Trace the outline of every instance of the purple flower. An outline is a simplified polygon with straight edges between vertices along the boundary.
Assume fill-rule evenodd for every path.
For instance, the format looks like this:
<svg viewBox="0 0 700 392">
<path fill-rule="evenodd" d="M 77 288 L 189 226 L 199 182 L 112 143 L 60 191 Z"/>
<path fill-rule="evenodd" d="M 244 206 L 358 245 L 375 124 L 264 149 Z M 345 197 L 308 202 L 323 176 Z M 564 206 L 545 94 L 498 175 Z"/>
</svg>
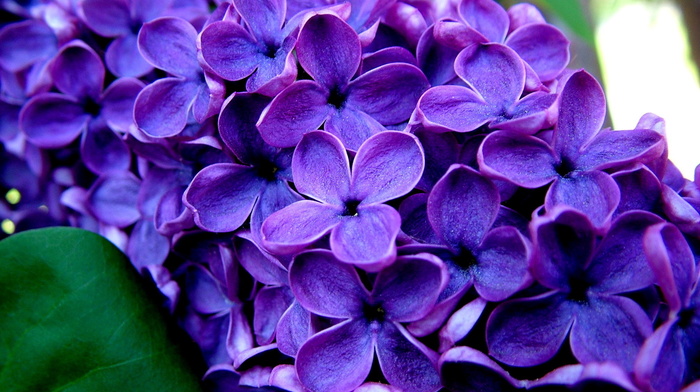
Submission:
<svg viewBox="0 0 700 392">
<path fill-rule="evenodd" d="M 427 80 L 419 69 L 407 63 L 394 63 L 378 67 L 351 81 L 361 63 L 361 46 L 358 36 L 349 25 L 336 16 L 329 14 L 320 14 L 312 17 L 304 24 L 300 32 L 296 48 L 299 63 L 314 80 L 302 80 L 296 81 L 277 95 L 263 114 L 258 124 L 262 137 L 273 146 L 288 147 L 296 145 L 305 133 L 318 129 L 323 123 L 325 130 L 339 137 L 347 148 L 355 150 L 369 137 L 384 130 L 384 125 L 400 124 L 408 119 L 421 93 L 428 88 Z"/>
<path fill-rule="evenodd" d="M 551 145 L 539 138 L 515 132 L 498 131 L 486 136 L 479 151 L 479 167 L 484 174 L 511 182 L 526 188 L 536 188 L 551 183 L 544 202 L 545 208 L 552 209 L 555 205 L 562 204 L 576 208 L 586 213 L 597 227 L 607 224 L 620 200 L 619 190 L 613 179 L 603 170 L 634 162 L 644 162 L 653 160 L 661 154 L 664 148 L 664 138 L 654 130 L 638 129 L 623 131 L 601 130 L 605 114 L 605 99 L 601 87 L 593 77 L 584 71 L 578 71 L 569 78 L 561 93 L 558 123 L 553 135 Z"/>
<path fill-rule="evenodd" d="M 484 125 L 493 128 L 529 133 L 534 133 L 542 128 L 547 118 L 547 109 L 556 101 L 556 95 L 540 92 L 531 93 L 522 98 L 525 85 L 525 67 L 517 53 L 505 46 L 498 44 L 473 44 L 461 51 L 455 61 L 455 72 L 469 87 L 446 85 L 431 88 L 421 97 L 413 121 L 422 123 L 425 128 L 437 132 L 470 132 Z"/>
<path fill-rule="evenodd" d="M 386 131 L 373 136 L 363 143 L 357 151 L 351 172 L 348 158 L 340 140 L 327 132 L 316 131 L 305 134 L 295 151 L 292 162 L 292 169 L 295 186 L 299 192 L 315 199 L 299 201 L 271 215 L 262 225 L 263 245 L 274 253 L 289 254 L 300 251 L 320 238 L 330 231 L 330 247 L 338 259 L 375 271 L 392 262 L 396 253 L 395 241 L 400 225 L 400 216 L 395 209 L 381 203 L 403 196 L 413 188 L 420 178 L 424 165 L 423 151 L 417 139 L 411 134 L 394 131 Z"/>
<path fill-rule="evenodd" d="M 400 323 L 413 321 L 427 314 L 434 304 L 442 285 L 443 267 L 437 258 L 423 257 L 400 257 L 394 263 L 377 274 L 371 292 L 367 291 L 353 267 L 336 259 L 329 251 L 315 250 L 298 254 L 290 266 L 290 285 L 295 296 L 304 308 L 317 315 L 341 319 L 341 322 L 312 336 L 299 350 L 296 360 L 297 373 L 302 383 L 311 391 L 336 392 L 350 391 L 362 384 L 369 373 L 375 352 L 385 378 L 393 385 L 407 392 L 422 391 L 436 391 L 441 386 L 435 364 L 437 355 L 410 335 Z"/>
<path fill-rule="evenodd" d="M 629 298 L 618 295 L 648 287 L 654 280 L 642 247 L 644 229 L 662 220 L 653 214 L 640 211 L 626 213 L 617 218 L 608 232 L 600 241 L 596 241 L 596 232 L 589 218 L 574 209 L 558 208 L 531 223 L 535 255 L 531 265 L 531 272 L 536 280 L 550 291 L 534 297 L 510 300 L 498 306 L 488 320 L 486 337 L 490 354 L 499 361 L 516 366 L 531 366 L 543 363 L 555 354 L 568 335 L 572 353 L 581 362 L 614 361 L 630 372 L 641 343 L 652 333 L 651 322 L 640 306 Z"/>
<path fill-rule="evenodd" d="M 247 31 L 242 25 L 230 20 L 219 21 L 211 24 L 202 31 L 201 38 L 202 56 L 216 74 L 227 80 L 239 80 L 250 76 L 246 82 L 247 91 L 273 96 L 293 82 L 297 74 L 296 63 L 292 54 L 296 41 L 289 28 L 283 28 L 286 5 L 285 1 L 275 0 L 261 1 L 245 0 L 233 0 L 234 6 L 249 28 Z"/>
<path fill-rule="evenodd" d="M 133 116 L 139 128 L 148 135 L 154 137 L 165 137 L 177 135 L 184 129 L 192 114 L 197 122 L 201 123 L 218 112 L 224 96 L 224 85 L 215 78 L 206 74 L 199 64 L 196 44 L 197 32 L 191 24 L 183 19 L 171 17 L 163 17 L 144 24 L 138 35 L 138 47 L 144 59 L 155 67 L 165 71 L 173 76 L 160 79 L 149 85 L 139 94 L 136 100 Z"/>
</svg>

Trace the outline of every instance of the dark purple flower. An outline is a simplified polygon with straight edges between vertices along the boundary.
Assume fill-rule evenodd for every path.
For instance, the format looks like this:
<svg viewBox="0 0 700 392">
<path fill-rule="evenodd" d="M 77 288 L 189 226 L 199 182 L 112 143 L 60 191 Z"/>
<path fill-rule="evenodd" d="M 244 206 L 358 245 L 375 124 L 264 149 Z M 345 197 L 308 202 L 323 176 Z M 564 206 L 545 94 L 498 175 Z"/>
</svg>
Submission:
<svg viewBox="0 0 700 392">
<path fill-rule="evenodd" d="M 301 80 L 292 84 L 277 95 L 263 114 L 258 124 L 262 137 L 273 146 L 290 147 L 296 145 L 305 133 L 318 129 L 323 123 L 325 130 L 339 137 L 347 148 L 355 150 L 370 136 L 384 130 L 384 125 L 400 124 L 408 119 L 420 95 L 428 86 L 427 80 L 419 69 L 407 63 L 394 63 L 378 67 L 351 81 L 361 63 L 361 47 L 359 39 L 351 27 L 341 19 L 331 14 L 320 14 L 312 17 L 303 25 L 297 43 L 297 55 L 299 63 L 314 80 Z"/>
<path fill-rule="evenodd" d="M 299 350 L 296 360 L 297 373 L 301 381 L 310 391 L 337 392 L 350 391 L 362 384 L 368 375 L 376 352 L 380 367 L 388 382 L 406 392 L 435 391 L 441 387 L 436 367 L 437 355 L 410 335 L 400 323 L 417 320 L 429 312 L 436 300 L 443 283 L 443 267 L 437 258 L 425 257 L 399 257 L 395 262 L 378 273 L 370 293 L 362 283 L 354 267 L 336 259 L 329 251 L 315 250 L 298 254 L 290 266 L 290 284 L 296 298 L 308 310 L 317 315 L 342 319 L 339 323 L 312 336 Z"/>
<path fill-rule="evenodd" d="M 3 27 L 0 31 L 0 67 L 9 72 L 18 72 L 27 68 L 38 62 L 51 58 L 58 50 L 58 40 L 53 31 L 45 22 L 38 20 L 26 20 L 19 22 L 10 24 Z"/>
<path fill-rule="evenodd" d="M 634 162 L 646 162 L 657 158 L 664 149 L 664 138 L 654 130 L 638 129 L 623 131 L 601 130 L 606 108 L 604 94 L 598 82 L 589 74 L 584 71 L 578 71 L 569 78 L 561 94 L 558 123 L 554 132 L 551 145 L 539 138 L 516 132 L 498 131 L 486 136 L 479 152 L 479 167 L 484 174 L 508 181 L 526 188 L 536 188 L 551 183 L 545 199 L 545 208 L 550 209 L 559 204 L 567 205 L 585 212 L 597 227 L 606 225 L 620 201 L 619 190 L 613 179 L 603 170 Z"/>
<path fill-rule="evenodd" d="M 416 113 L 412 121 L 421 122 L 425 128 L 437 132 L 470 132 L 484 125 L 489 127 L 526 133 L 533 133 L 541 129 L 547 119 L 547 109 L 556 101 L 556 95 L 540 92 L 535 92 L 522 97 L 525 85 L 525 68 L 521 58 L 511 49 L 501 44 L 473 44 L 461 51 L 455 61 L 455 72 L 469 87 L 447 85 L 434 87 L 425 92 L 420 99 Z"/>
<path fill-rule="evenodd" d="M 382 203 L 403 196 L 413 188 L 420 178 L 424 165 L 423 151 L 417 139 L 411 134 L 394 131 L 382 132 L 367 139 L 358 150 L 354 160 L 352 173 L 346 152 L 340 140 L 328 132 L 316 131 L 305 134 L 294 152 L 292 167 L 294 182 L 298 191 L 315 199 L 299 201 L 271 215 L 262 225 L 263 245 L 274 253 L 291 254 L 301 250 L 330 232 L 330 247 L 338 259 L 375 271 L 392 262 L 396 252 L 395 240 L 400 226 L 400 216 L 395 209 Z"/>
<path fill-rule="evenodd" d="M 596 231 L 590 219 L 576 210 L 560 207 L 533 221 L 532 228 L 535 255 L 530 268 L 534 278 L 549 291 L 534 297 L 510 300 L 498 306 L 488 320 L 486 337 L 490 354 L 499 361 L 516 366 L 531 366 L 543 363 L 553 357 L 568 336 L 573 355 L 583 364 L 600 361 L 614 361 L 630 372 L 634 359 L 645 338 L 652 333 L 651 322 L 640 306 L 629 298 L 618 295 L 648 287 L 654 279 L 642 247 L 644 229 L 661 221 L 657 216 L 642 211 L 630 212 L 621 215 L 613 223 L 609 231 L 600 241 L 596 241 Z"/>
</svg>

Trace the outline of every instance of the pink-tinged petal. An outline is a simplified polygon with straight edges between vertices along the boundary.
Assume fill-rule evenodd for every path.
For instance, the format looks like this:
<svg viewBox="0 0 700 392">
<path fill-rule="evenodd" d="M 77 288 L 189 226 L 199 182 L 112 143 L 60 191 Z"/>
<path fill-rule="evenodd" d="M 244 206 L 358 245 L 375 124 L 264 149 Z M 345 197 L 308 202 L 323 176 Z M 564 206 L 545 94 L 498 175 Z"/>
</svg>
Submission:
<svg viewBox="0 0 700 392">
<path fill-rule="evenodd" d="M 364 305 L 369 298 L 369 294 L 362 284 L 355 268 L 348 264 L 342 262 L 335 258 L 332 253 L 326 250 L 315 250 L 301 253 L 295 257 L 290 265 L 289 271 L 290 286 L 298 302 L 306 309 L 315 314 L 327 317 L 344 318 L 359 317 L 363 315 Z"/>
<path fill-rule="evenodd" d="M 270 385 L 276 387 L 280 388 L 286 391 L 295 392 L 303 392 L 304 388 L 297 375 L 294 365 L 278 365 L 273 368 L 270 374 L 269 381 Z"/>
<path fill-rule="evenodd" d="M 503 226 L 490 231 L 486 236 L 478 251 L 476 256 L 478 263 L 474 271 L 474 285 L 476 290 L 483 299 L 496 302 L 504 300 L 528 284 L 531 280 L 528 270 L 529 264 L 529 249 L 524 238 L 515 227 Z"/>
<path fill-rule="evenodd" d="M 306 310 L 295 300 L 281 317 L 278 323 L 276 333 L 276 339 L 279 351 L 288 356 L 296 357 L 298 350 L 309 337 L 311 334 L 311 324 L 310 313 Z"/>
<path fill-rule="evenodd" d="M 473 169 L 463 165 L 452 165 L 450 169 L 434 187 L 428 199 L 427 209 L 430 222 L 438 237 L 455 251 L 465 248 L 475 250 L 479 245 L 496 218 L 500 204 L 499 192 L 493 183 Z"/>
<path fill-rule="evenodd" d="M 440 377 L 437 370 L 437 354 L 432 351 L 408 333 L 401 324 L 390 322 L 384 322 L 377 337 L 376 348 L 378 360 L 384 376 L 390 384 L 405 391 L 420 392 L 433 392 L 440 388 Z"/>
<path fill-rule="evenodd" d="M 140 213 L 137 206 L 138 192 L 142 182 L 129 172 L 120 172 L 101 177 L 93 184 L 88 193 L 87 206 L 92 213 L 100 222 L 122 228 L 126 227 L 137 221 L 140 217 Z"/>
<path fill-rule="evenodd" d="M 375 338 L 370 331 L 370 327 L 362 320 L 348 320 L 325 330 L 311 337 L 299 350 L 296 360 L 296 370 L 302 384 L 311 392 L 349 392 L 361 385 L 369 373 L 373 362 Z"/>
<path fill-rule="evenodd" d="M 480 297 L 478 297 L 453 313 L 439 332 L 440 347 L 439 351 L 444 352 L 455 346 L 457 342 L 466 337 L 472 329 L 481 316 L 487 304 L 486 300 Z"/>
<path fill-rule="evenodd" d="M 303 136 L 296 148 L 292 160 L 292 170 L 295 186 L 299 192 L 329 204 L 342 205 L 349 193 L 350 185 L 350 167 L 348 157 L 340 140 L 328 132 L 318 131 L 312 131 Z"/>
<path fill-rule="evenodd" d="M 98 100 L 101 94 L 103 87 L 105 72 L 104 66 L 100 58 L 94 50 L 81 41 L 75 40 L 63 46 L 61 50 L 51 64 L 51 74 L 55 85 L 57 89 L 65 94 L 81 99 L 87 99 Z"/>
<path fill-rule="evenodd" d="M 114 40 L 107 49 L 105 53 L 105 62 L 109 70 L 117 76 L 126 77 L 140 77 L 151 71 L 153 68 L 143 57 L 138 49 L 137 40 L 137 35 L 133 34 L 128 34 Z"/>
<path fill-rule="evenodd" d="M 595 254 L 587 270 L 591 291 L 599 293 L 614 294 L 636 291 L 651 285 L 654 281 L 654 277 L 644 250 L 643 241 L 645 230 L 653 225 L 663 222 L 657 215 L 642 211 L 635 211 L 622 214 L 613 222 L 612 226 L 604 238 L 597 245 Z"/>
<path fill-rule="evenodd" d="M 207 64 L 221 77 L 228 80 L 240 80 L 250 75 L 258 67 L 259 57 L 259 49 L 253 37 L 240 25 L 232 21 L 219 21 L 211 24 L 204 29 L 201 34 L 202 55 Z"/>
<path fill-rule="evenodd" d="M 133 112 L 135 99 L 144 87 L 144 83 L 137 79 L 133 78 L 120 78 L 115 81 L 104 91 L 101 103 L 102 105 L 101 116 L 113 130 L 117 131 L 128 132 L 130 127 L 134 124 L 134 117 Z"/>
<path fill-rule="evenodd" d="M 620 191 L 612 177 L 606 173 L 599 171 L 573 172 L 567 176 L 556 180 L 550 187 L 545 199 L 545 208 L 551 209 L 558 205 L 566 205 L 577 209 L 589 216 L 595 227 L 603 227 L 608 223 L 619 203 L 620 197 Z"/>
<path fill-rule="evenodd" d="M 363 55 L 362 64 L 362 72 L 365 73 L 381 66 L 393 63 L 404 63 L 417 66 L 417 61 L 411 52 L 405 48 L 397 46 L 391 46 L 378 50 L 375 52 Z"/>
<path fill-rule="evenodd" d="M 28 20 L 5 25 L 0 31 L 0 67 L 12 73 L 17 72 L 29 66 L 42 59 L 48 58 L 54 54 L 57 50 L 58 44 L 58 39 L 50 27 L 42 21 L 36 20 Z"/>
<path fill-rule="evenodd" d="M 499 305 L 491 314 L 487 323 L 486 339 L 489 349 L 489 354 L 501 362 L 514 366 L 534 366 L 545 362 L 554 356 L 568 335 L 570 327 L 574 321 L 574 309 L 567 299 L 565 294 L 555 293 L 547 293 L 533 298 L 512 300 Z"/>
<path fill-rule="evenodd" d="M 286 1 L 280 0 L 233 0 L 234 6 L 255 36 L 259 40 L 266 42 L 273 42 L 279 38 L 286 11 Z"/>
<path fill-rule="evenodd" d="M 293 147 L 299 142 L 305 133 L 319 128 L 330 114 L 331 107 L 327 104 L 329 92 L 316 82 L 308 80 L 302 80 L 294 83 L 280 92 L 263 112 L 257 124 L 259 130 L 264 140 L 271 145 L 277 147 Z"/>
<path fill-rule="evenodd" d="M 484 140 L 478 153 L 479 167 L 484 174 L 515 183 L 517 185 L 528 188 L 536 188 L 548 184 L 558 176 L 555 167 L 558 163 L 558 159 L 551 147 L 545 142 L 535 137 L 513 132 L 496 131 L 488 135 Z"/>
<path fill-rule="evenodd" d="M 408 120 L 422 93 L 430 87 L 429 83 L 422 71 L 413 65 L 402 63 L 394 63 L 382 66 L 363 74 L 358 78 L 350 83 L 347 90 L 347 105 L 351 106 L 368 114 L 383 125 L 397 124 Z"/>
<path fill-rule="evenodd" d="M 501 110 L 508 107 L 519 98 L 523 92 L 525 81 L 525 69 L 521 59 L 512 49 L 500 44 L 476 44 L 463 49 L 455 60 L 455 70 L 458 76 L 470 85 L 482 96 L 485 101 Z"/>
<path fill-rule="evenodd" d="M 591 170 L 596 169 L 601 170 L 634 162 L 647 162 L 652 161 L 660 157 L 666 145 L 664 137 L 660 134 L 652 130 L 640 129 L 621 131 L 604 130 L 597 134 L 593 140 L 584 149 L 576 164 L 581 170 Z"/>
<path fill-rule="evenodd" d="M 492 42 L 503 42 L 506 36 L 510 22 L 507 12 L 496 2 L 491 0 L 462 0 L 459 4 L 459 13 L 463 20 L 481 33 Z"/>
<path fill-rule="evenodd" d="M 143 219 L 137 222 L 129 237 L 129 241 L 126 252 L 133 265 L 139 270 L 151 264 L 161 265 L 167 257 L 170 251 L 170 243 L 169 239 L 161 235 L 156 229 L 152 219 Z"/>
<path fill-rule="evenodd" d="M 39 147 L 46 148 L 56 148 L 63 147 L 71 143 L 87 126 L 91 116 L 85 112 L 83 106 L 74 99 L 61 94 L 51 93 L 45 93 L 36 96 L 27 102 L 20 112 L 19 125 L 29 141 Z"/>
<path fill-rule="evenodd" d="M 199 172 L 194 178 L 183 196 L 184 203 L 193 211 L 197 225 L 209 231 L 218 232 L 227 232 L 235 230 L 241 226 L 248 217 L 263 187 L 263 180 L 258 177 L 253 168 L 236 164 L 221 163 L 208 166 Z"/>
<path fill-rule="evenodd" d="M 351 107 L 346 107 L 339 110 L 332 110 L 331 115 L 326 122 L 324 126 L 325 131 L 337 136 L 348 150 L 355 151 L 369 138 L 373 135 L 380 133 L 386 130 L 382 125 L 373 118 L 367 114 Z"/>
<path fill-rule="evenodd" d="M 354 264 L 368 271 L 377 271 L 392 261 L 396 254 L 395 240 L 400 228 L 400 217 L 395 208 L 382 204 L 371 205 L 358 207 L 355 215 L 345 216 L 335 221 L 340 223 L 331 231 L 330 245 L 333 252 L 339 259 L 345 262 Z"/>
<path fill-rule="evenodd" d="M 134 119 L 139 128 L 149 136 L 158 138 L 178 135 L 185 127 L 190 109 L 198 88 L 198 84 L 184 81 L 174 78 L 163 78 L 145 87 L 137 96 L 134 106 Z"/>
<path fill-rule="evenodd" d="M 436 41 L 441 44 L 459 51 L 473 44 L 484 44 L 490 42 L 485 36 L 472 27 L 462 22 L 448 19 L 441 19 L 434 24 L 434 36 Z"/>
<path fill-rule="evenodd" d="M 274 254 L 290 254 L 300 251 L 322 237 L 341 222 L 339 218 L 343 211 L 338 207 L 307 200 L 303 200 L 294 203 L 272 214 L 262 224 L 263 246 Z"/>
<path fill-rule="evenodd" d="M 183 19 L 172 17 L 162 17 L 143 24 L 138 36 L 138 47 L 145 60 L 155 67 L 177 76 L 196 78 L 200 68 L 197 58 L 197 50 L 196 46 L 197 32 L 191 24 Z"/>
<path fill-rule="evenodd" d="M 494 361 L 481 352 L 469 347 L 456 347 L 441 355 L 439 362 L 442 384 L 450 390 L 464 392 L 508 392 L 518 390 L 522 387 L 524 383 L 513 378 Z"/>
<path fill-rule="evenodd" d="M 688 306 L 692 288 L 696 278 L 695 265 L 693 254 L 687 242 L 678 228 L 670 223 L 660 222 L 648 229 L 644 235 L 643 244 L 644 252 L 648 258 L 650 266 L 656 278 L 656 282 L 660 288 L 671 311 L 676 312 L 682 308 Z"/>
<path fill-rule="evenodd" d="M 275 332 L 278 322 L 282 315 L 287 309 L 294 298 L 287 287 L 263 287 L 257 294 L 254 301 L 253 328 L 255 335 L 257 344 L 262 345 L 270 344 L 274 340 Z"/>
<path fill-rule="evenodd" d="M 80 3 L 80 10 L 82 13 L 83 19 L 86 24 L 91 30 L 100 35 L 106 37 L 114 37 L 129 34 L 131 30 L 132 19 L 130 13 L 129 2 L 122 0 L 85 0 Z"/>
<path fill-rule="evenodd" d="M 425 160 L 422 148 L 417 138 L 412 134 L 396 131 L 385 131 L 370 137 L 358 150 L 353 163 L 352 176 L 352 194 L 364 205 L 383 202 L 397 198 L 410 192 L 421 178 L 425 164 Z"/>
<path fill-rule="evenodd" d="M 517 102 L 503 115 L 489 124 L 489 128 L 524 133 L 533 134 L 544 128 L 547 128 L 546 124 L 550 115 L 549 108 L 553 106 L 557 98 L 557 94 L 551 94 L 543 92 L 533 92 Z"/>
<path fill-rule="evenodd" d="M 390 265 L 379 272 L 375 281 L 371 295 L 372 300 L 380 304 L 386 313 L 386 317 L 396 322 L 408 322 L 415 321 L 427 315 L 434 306 L 442 289 L 443 277 L 446 272 L 444 265 L 437 257 L 409 256 L 399 257 Z"/>
<path fill-rule="evenodd" d="M 463 132 L 470 132 L 485 124 L 496 115 L 492 109 L 479 95 L 469 88 L 458 86 L 446 85 L 431 88 L 422 95 L 417 105 L 417 120 L 421 122 L 426 129 L 435 132 L 446 132 L 450 131 Z"/>
<path fill-rule="evenodd" d="M 634 365 L 635 380 L 642 389 L 663 392 L 674 392 L 679 390 L 683 384 L 686 367 L 686 360 L 681 342 L 677 337 L 678 330 L 675 320 L 669 320 L 656 329 L 652 335 L 644 342 L 636 358 Z"/>
<path fill-rule="evenodd" d="M 591 296 L 586 304 L 576 306 L 576 317 L 571 329 L 570 342 L 572 353 L 582 363 L 605 361 L 614 361 L 628 371 L 632 370 L 635 358 L 643 342 L 652 332 L 651 322 L 640 306 L 629 298 L 617 296 L 595 297 Z"/>
<path fill-rule="evenodd" d="M 351 26 L 338 17 L 332 14 L 317 14 L 308 19 L 301 29 L 296 47 L 298 62 L 316 82 L 329 89 L 338 88 L 344 88 L 358 69 L 361 59 L 361 46 L 359 38 Z"/>
<path fill-rule="evenodd" d="M 559 115 L 556 129 L 554 135 L 554 146 L 564 157 L 574 160 L 578 157 L 583 146 L 599 132 L 604 121 L 606 110 L 606 103 L 604 93 L 600 85 L 593 76 L 582 70 L 573 74 L 568 80 L 562 90 L 559 106 Z"/>
<path fill-rule="evenodd" d="M 587 266 L 591 259 L 595 242 L 595 234 L 593 226 L 588 217 L 575 210 L 564 208 L 558 208 L 549 214 L 532 222 L 532 235 L 535 255 L 531 263 L 531 272 L 536 280 L 546 287 L 566 291 L 570 289 L 569 278 L 574 277 L 582 277 Z"/>
<path fill-rule="evenodd" d="M 565 69 L 568 64 L 570 55 L 569 48 L 570 43 L 563 33 L 553 26 L 543 23 L 530 23 L 512 32 L 508 37 L 505 43 L 517 53 L 535 71 L 542 82 L 554 80 Z"/>
<path fill-rule="evenodd" d="M 131 153 L 128 147 L 124 141 L 120 136 L 110 129 L 105 127 L 96 127 L 94 128 L 88 128 L 82 135 L 80 149 L 83 163 L 92 171 L 97 174 L 102 174 L 115 171 L 127 171 L 131 164 Z"/>
</svg>

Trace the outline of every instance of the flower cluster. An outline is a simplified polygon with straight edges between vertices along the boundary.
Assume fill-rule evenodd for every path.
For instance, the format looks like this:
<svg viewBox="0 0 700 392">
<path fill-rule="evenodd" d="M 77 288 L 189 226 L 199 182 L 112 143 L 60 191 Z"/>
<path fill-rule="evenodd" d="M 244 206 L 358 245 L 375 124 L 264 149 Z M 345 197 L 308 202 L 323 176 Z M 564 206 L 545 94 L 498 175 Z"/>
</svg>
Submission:
<svg viewBox="0 0 700 392">
<path fill-rule="evenodd" d="M 240 385 L 312 392 L 583 390 L 599 386 L 606 390 L 674 392 L 700 390 L 700 299 L 696 261 L 700 256 L 700 179 L 686 181 L 668 159 L 662 118 L 645 114 L 634 130 L 603 129 L 607 103 L 600 85 L 587 71 L 568 69 L 570 41 L 531 4 L 518 4 L 506 10 L 493 0 L 239 0 L 211 2 L 204 0 L 65 0 L 8 2 L 1 5 L 13 21 L 0 28 L 0 191 L 0 217 L 17 231 L 49 225 L 71 225 L 99 232 L 120 247 L 139 271 L 154 280 L 171 312 L 198 345 L 209 370 L 202 378 L 217 389 L 234 390 Z"/>
</svg>

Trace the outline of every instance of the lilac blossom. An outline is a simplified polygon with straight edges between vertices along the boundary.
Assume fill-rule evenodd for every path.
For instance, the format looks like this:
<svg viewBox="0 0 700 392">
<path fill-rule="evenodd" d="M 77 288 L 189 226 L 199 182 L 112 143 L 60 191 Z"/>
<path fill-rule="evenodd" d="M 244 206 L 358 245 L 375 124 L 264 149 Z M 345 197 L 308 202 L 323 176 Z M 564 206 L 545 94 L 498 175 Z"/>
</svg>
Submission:
<svg viewBox="0 0 700 392">
<path fill-rule="evenodd" d="M 532 276 L 549 291 L 533 297 L 514 299 L 501 304 L 493 311 L 488 320 L 486 337 L 490 354 L 498 360 L 513 366 L 532 366 L 546 362 L 555 354 L 568 335 L 572 353 L 583 364 L 599 361 L 613 361 L 631 372 L 634 359 L 643 342 L 652 332 L 651 322 L 638 303 L 618 294 L 644 289 L 653 283 L 654 278 L 642 248 L 644 229 L 662 220 L 648 212 L 634 211 L 620 215 L 602 240 L 596 241 L 596 231 L 589 217 L 573 209 L 561 207 L 532 222 L 532 233 L 535 255 L 531 265 Z"/>
<path fill-rule="evenodd" d="M 516 132 L 498 131 L 486 136 L 480 149 L 478 159 L 480 169 L 484 174 L 511 182 L 526 188 L 537 188 L 551 183 L 545 199 L 545 208 L 550 209 L 559 204 L 565 204 L 585 212 L 597 227 L 607 224 L 620 200 L 620 191 L 612 178 L 604 170 L 635 162 L 643 163 L 657 158 L 662 152 L 665 144 L 662 136 L 653 130 L 639 129 L 624 131 L 601 130 L 605 114 L 605 99 L 601 87 L 593 77 L 584 71 L 578 71 L 569 78 L 561 93 L 558 122 L 550 144 L 539 138 Z"/>
<path fill-rule="evenodd" d="M 369 138 L 358 149 L 351 172 L 348 158 L 340 140 L 328 132 L 315 131 L 305 134 L 295 151 L 292 162 L 292 171 L 295 185 L 299 192 L 315 199 L 298 201 L 272 215 L 262 224 L 263 244 L 273 253 L 287 254 L 298 252 L 330 232 L 330 247 L 338 259 L 375 271 L 392 262 L 396 252 L 395 240 L 400 226 L 400 216 L 393 208 L 382 203 L 402 196 L 410 191 L 420 179 L 424 166 L 423 151 L 417 139 L 411 134 L 394 131 L 386 131 Z"/>
<path fill-rule="evenodd" d="M 266 109 L 257 124 L 262 136 L 272 146 L 289 147 L 296 145 L 305 133 L 317 129 L 324 123 L 324 130 L 339 137 L 347 148 L 355 150 L 369 137 L 384 130 L 385 125 L 400 124 L 408 119 L 421 93 L 428 87 L 427 80 L 419 69 L 407 63 L 393 63 L 376 68 L 351 80 L 360 66 L 361 58 L 361 45 L 356 33 L 341 19 L 331 14 L 320 14 L 311 17 L 301 28 L 296 48 L 299 63 L 314 80 L 298 80 L 278 94 Z"/>
<path fill-rule="evenodd" d="M 341 322 L 312 336 L 299 350 L 296 360 L 297 373 L 302 383 L 311 391 L 343 392 L 352 390 L 362 384 L 369 373 L 375 353 L 383 373 L 389 383 L 407 392 L 420 391 L 436 391 L 440 386 L 436 365 L 437 355 L 410 335 L 400 323 L 416 320 L 428 313 L 434 304 L 442 285 L 443 268 L 438 259 L 426 257 L 401 257 L 378 273 L 370 293 L 363 285 L 355 269 L 350 265 L 337 260 L 330 251 L 315 250 L 298 254 L 290 266 L 290 284 L 296 298 L 306 309 L 317 315 L 341 319 Z M 412 377 L 418 373 L 422 377 Z"/>
</svg>

